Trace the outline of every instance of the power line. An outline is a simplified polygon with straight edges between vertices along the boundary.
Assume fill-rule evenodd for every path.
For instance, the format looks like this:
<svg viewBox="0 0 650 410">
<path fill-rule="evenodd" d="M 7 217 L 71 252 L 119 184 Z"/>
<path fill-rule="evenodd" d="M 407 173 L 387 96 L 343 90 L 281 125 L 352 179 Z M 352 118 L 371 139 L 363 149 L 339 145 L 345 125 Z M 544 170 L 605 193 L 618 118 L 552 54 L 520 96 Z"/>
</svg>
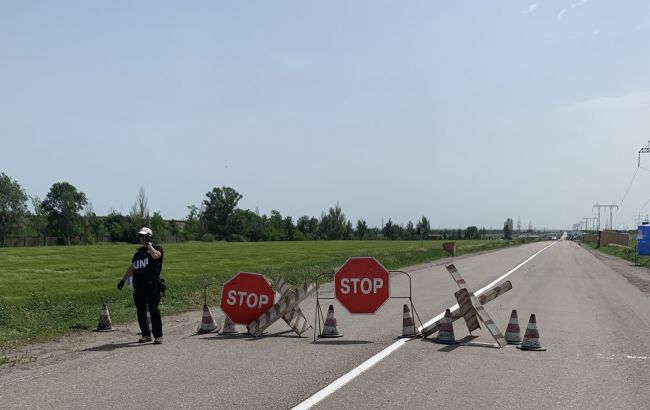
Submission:
<svg viewBox="0 0 650 410">
<path fill-rule="evenodd" d="M 619 203 L 619 206 L 622 206 L 623 202 L 625 199 L 638 173 L 640 166 L 635 170 L 635 171 L 631 181 L 630 182 L 627 188 L 623 197 Z M 648 170 L 649 171 L 650 173 L 650 170 Z"/>
</svg>

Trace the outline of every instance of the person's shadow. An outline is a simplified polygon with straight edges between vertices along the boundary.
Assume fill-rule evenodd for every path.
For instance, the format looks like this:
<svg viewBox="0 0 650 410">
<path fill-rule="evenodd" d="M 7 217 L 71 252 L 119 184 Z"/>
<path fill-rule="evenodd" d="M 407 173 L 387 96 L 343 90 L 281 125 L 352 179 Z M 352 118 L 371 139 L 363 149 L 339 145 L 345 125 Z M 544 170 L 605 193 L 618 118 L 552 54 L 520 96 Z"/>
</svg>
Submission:
<svg viewBox="0 0 650 410">
<path fill-rule="evenodd" d="M 139 347 L 147 344 L 142 344 L 135 342 L 129 342 L 127 343 L 111 343 L 84 349 L 82 350 L 85 351 L 106 352 L 121 348 L 134 347 Z"/>
</svg>

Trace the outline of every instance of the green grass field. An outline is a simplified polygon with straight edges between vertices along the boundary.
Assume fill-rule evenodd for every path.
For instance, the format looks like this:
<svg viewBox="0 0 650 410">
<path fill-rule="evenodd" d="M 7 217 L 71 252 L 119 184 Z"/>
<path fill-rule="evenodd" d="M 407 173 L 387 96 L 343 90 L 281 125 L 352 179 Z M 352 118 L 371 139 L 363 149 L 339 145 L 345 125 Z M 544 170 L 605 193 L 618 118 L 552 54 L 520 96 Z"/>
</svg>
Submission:
<svg viewBox="0 0 650 410">
<path fill-rule="evenodd" d="M 88 246 L 14 248 L 0 248 L 0 349 L 35 340 L 42 340 L 80 329 L 91 329 L 96 326 L 101 304 L 108 303 L 113 324 L 135 320 L 135 310 L 130 291 L 126 287 L 121 291 L 116 290 L 116 285 L 128 266 L 136 246 L 111 244 Z M 306 278 L 314 278 L 318 273 L 333 272 L 350 256 L 375 256 L 388 270 L 429 261 L 446 256 L 441 247 L 441 241 L 306 241 L 296 242 L 230 243 L 222 242 L 205 243 L 195 242 L 164 245 L 165 256 L 162 274 L 170 287 L 160 307 L 164 315 L 200 308 L 203 303 L 206 288 L 209 305 L 218 305 L 221 284 L 240 271 L 263 273 L 272 278 L 281 274 L 288 282 L 295 284 Z M 506 241 L 456 241 L 458 255 L 509 246 Z"/>
</svg>

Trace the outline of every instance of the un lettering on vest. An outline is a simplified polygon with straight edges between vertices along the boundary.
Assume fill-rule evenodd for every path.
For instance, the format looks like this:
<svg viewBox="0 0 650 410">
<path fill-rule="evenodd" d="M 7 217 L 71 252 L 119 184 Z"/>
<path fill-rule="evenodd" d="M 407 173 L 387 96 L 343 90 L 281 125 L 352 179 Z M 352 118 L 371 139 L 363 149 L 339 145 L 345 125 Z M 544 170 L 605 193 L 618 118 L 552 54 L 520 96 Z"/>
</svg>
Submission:
<svg viewBox="0 0 650 410">
<path fill-rule="evenodd" d="M 145 259 L 136 260 L 133 264 L 133 268 L 137 270 L 140 269 L 146 268 L 148 265 L 148 258 L 143 258 Z"/>
</svg>

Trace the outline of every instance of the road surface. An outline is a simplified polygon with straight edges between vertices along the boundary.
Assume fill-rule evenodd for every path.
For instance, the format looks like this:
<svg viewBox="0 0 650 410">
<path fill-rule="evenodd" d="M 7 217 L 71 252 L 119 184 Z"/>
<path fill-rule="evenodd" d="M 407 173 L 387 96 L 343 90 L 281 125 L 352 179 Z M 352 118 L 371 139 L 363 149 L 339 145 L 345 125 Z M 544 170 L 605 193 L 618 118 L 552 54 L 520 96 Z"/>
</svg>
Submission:
<svg viewBox="0 0 650 410">
<path fill-rule="evenodd" d="M 536 314 L 541 344 L 548 349 L 543 352 L 520 351 L 511 345 L 498 349 L 484 326 L 470 336 L 462 319 L 454 323 L 455 337 L 462 343 L 450 346 L 432 343 L 429 339 L 414 339 L 401 343 L 395 338 L 401 334 L 403 299 L 391 299 L 374 315 L 349 315 L 342 306 L 332 300 L 342 338 L 313 341 L 311 331 L 303 338 L 296 337 L 283 322 L 275 323 L 262 338 L 192 335 L 202 316 L 200 311 L 165 319 L 165 341 L 163 345 L 138 345 L 133 323 L 111 334 L 81 334 L 55 343 L 52 355 L 39 355 L 39 360 L 0 370 L 0 407 L 21 409 L 58 408 L 118 409 L 137 408 L 297 408 L 335 409 L 416 408 L 630 408 L 648 408 L 650 394 L 650 274 L 621 261 L 595 255 L 570 241 L 536 243 L 407 268 L 413 280 L 413 301 L 422 322 L 426 322 L 456 303 L 453 294 L 458 288 L 443 264 L 453 262 L 474 292 L 507 273 L 513 289 L 484 306 L 503 333 L 512 309 L 517 309 L 523 335 L 531 312 Z M 408 296 L 408 282 L 405 275 L 391 276 L 391 295 Z M 314 319 L 315 303 L 313 296 L 300 305 L 310 321 Z M 320 295 L 334 297 L 331 284 L 322 287 Z M 368 368 L 366 360 L 374 357 L 378 361 Z M 218 309 L 213 309 L 218 320 L 223 318 Z"/>
</svg>

